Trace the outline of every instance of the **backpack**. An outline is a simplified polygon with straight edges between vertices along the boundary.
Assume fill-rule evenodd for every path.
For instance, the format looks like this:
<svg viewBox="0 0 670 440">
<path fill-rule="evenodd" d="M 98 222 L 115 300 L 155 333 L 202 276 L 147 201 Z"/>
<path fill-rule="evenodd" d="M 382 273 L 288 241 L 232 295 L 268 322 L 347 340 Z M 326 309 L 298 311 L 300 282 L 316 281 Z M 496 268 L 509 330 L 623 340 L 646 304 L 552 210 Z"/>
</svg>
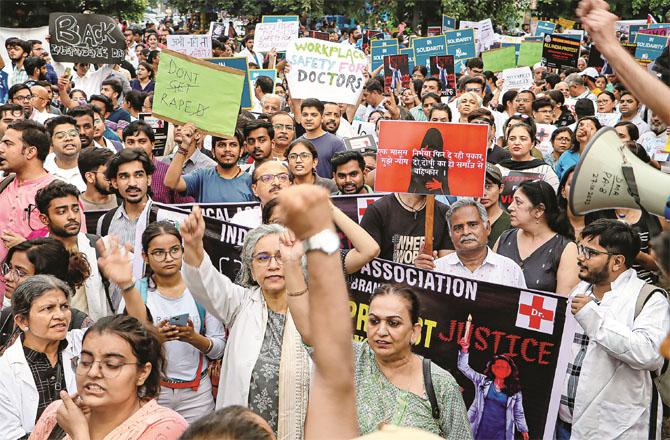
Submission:
<svg viewBox="0 0 670 440">
<path fill-rule="evenodd" d="M 99 234 L 102 237 L 107 236 L 109 231 L 110 226 L 115 214 L 120 207 L 111 209 L 101 216 L 102 217 Z"/>
</svg>

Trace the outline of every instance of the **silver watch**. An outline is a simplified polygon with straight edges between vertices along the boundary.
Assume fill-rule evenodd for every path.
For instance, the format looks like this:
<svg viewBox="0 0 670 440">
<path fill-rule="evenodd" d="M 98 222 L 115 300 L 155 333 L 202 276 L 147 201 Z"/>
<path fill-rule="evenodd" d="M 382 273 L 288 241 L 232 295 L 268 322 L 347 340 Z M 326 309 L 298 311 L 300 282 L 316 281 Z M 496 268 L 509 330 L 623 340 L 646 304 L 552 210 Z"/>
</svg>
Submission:
<svg viewBox="0 0 670 440">
<path fill-rule="evenodd" d="M 332 255 L 340 250 L 340 239 L 337 233 L 330 229 L 326 229 L 303 241 L 304 252 L 307 253 L 311 251 L 320 251 L 325 253 L 328 255 Z"/>
</svg>

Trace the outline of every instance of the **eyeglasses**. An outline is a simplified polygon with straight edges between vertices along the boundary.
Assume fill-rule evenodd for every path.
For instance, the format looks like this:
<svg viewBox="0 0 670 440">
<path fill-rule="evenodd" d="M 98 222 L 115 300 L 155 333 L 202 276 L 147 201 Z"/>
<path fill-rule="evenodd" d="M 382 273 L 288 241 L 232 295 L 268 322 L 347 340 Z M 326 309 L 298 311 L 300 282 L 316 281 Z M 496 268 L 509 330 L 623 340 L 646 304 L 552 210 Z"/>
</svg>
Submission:
<svg viewBox="0 0 670 440">
<path fill-rule="evenodd" d="M 7 278 L 11 273 L 16 279 L 24 278 L 30 275 L 26 273 L 26 272 L 20 269 L 10 267 L 7 263 L 3 263 L 1 267 L 0 267 L 3 277 Z"/>
<path fill-rule="evenodd" d="M 174 246 L 168 250 L 158 249 L 149 252 L 150 255 L 156 260 L 160 262 L 165 261 L 168 253 L 173 260 L 179 258 L 183 251 L 182 246 Z"/>
<path fill-rule="evenodd" d="M 294 131 L 295 129 L 296 128 L 292 125 L 280 124 L 274 124 L 273 127 L 275 130 L 279 130 Z"/>
<path fill-rule="evenodd" d="M 312 154 L 307 152 L 304 152 L 300 153 L 292 153 L 288 155 L 288 160 L 291 161 L 296 161 L 298 157 L 302 160 L 304 161 L 311 158 Z"/>
<path fill-rule="evenodd" d="M 273 258 L 278 265 L 282 265 L 282 258 L 280 253 L 273 255 L 268 253 L 262 252 L 253 256 L 253 260 L 258 264 L 262 266 L 268 266 Z"/>
<path fill-rule="evenodd" d="M 82 359 L 74 359 L 76 369 L 75 371 L 76 375 L 82 376 L 89 373 L 94 363 L 99 363 L 99 369 L 103 376 L 109 378 L 116 378 L 120 373 L 122 368 L 127 365 L 142 365 L 137 362 L 123 362 L 119 360 L 111 359 L 99 360 L 95 361 L 92 357 L 82 355 Z"/>
<path fill-rule="evenodd" d="M 267 174 L 259 176 L 257 180 L 258 180 L 266 184 L 272 183 L 276 178 L 280 183 L 284 183 L 289 181 L 289 174 L 287 173 L 281 173 L 275 175 L 271 174 Z"/>
<path fill-rule="evenodd" d="M 71 129 L 73 130 L 60 131 L 53 134 L 53 138 L 60 140 L 64 139 L 66 136 L 73 137 L 79 137 L 79 132 L 75 129 Z"/>
<path fill-rule="evenodd" d="M 465 88 L 465 92 L 481 93 L 481 88 Z"/>
<path fill-rule="evenodd" d="M 13 101 L 26 102 L 30 100 L 34 96 L 30 95 L 26 95 L 28 96 L 14 96 L 12 99 Z"/>
<path fill-rule="evenodd" d="M 621 254 L 597 250 L 580 244 L 578 244 L 577 247 L 578 253 L 584 256 L 585 260 L 589 260 L 593 257 L 601 255 L 601 254 L 613 256 L 614 255 L 619 255 Z"/>
</svg>

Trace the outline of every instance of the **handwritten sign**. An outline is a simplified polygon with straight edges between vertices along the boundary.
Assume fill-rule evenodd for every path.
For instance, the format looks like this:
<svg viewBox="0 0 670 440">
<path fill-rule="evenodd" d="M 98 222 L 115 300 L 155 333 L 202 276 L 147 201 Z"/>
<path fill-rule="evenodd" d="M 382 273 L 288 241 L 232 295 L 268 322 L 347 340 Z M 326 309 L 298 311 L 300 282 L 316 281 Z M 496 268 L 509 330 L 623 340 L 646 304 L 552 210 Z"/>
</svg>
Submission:
<svg viewBox="0 0 670 440">
<path fill-rule="evenodd" d="M 481 197 L 484 190 L 488 126 L 474 124 L 457 124 L 426 122 L 381 120 L 380 124 L 375 189 L 380 192 L 397 192 L 475 197 Z"/>
<path fill-rule="evenodd" d="M 286 59 L 292 65 L 287 77 L 292 97 L 298 99 L 315 98 L 327 101 L 337 97 L 339 102 L 350 104 L 355 104 L 365 84 L 364 72 L 368 65 L 368 58 L 363 52 L 350 46 L 308 38 L 299 38 L 291 41 L 287 49 Z"/>
<path fill-rule="evenodd" d="M 273 49 L 284 52 L 288 46 L 290 40 L 298 37 L 300 24 L 296 21 L 279 21 L 272 23 L 260 23 L 256 24 L 254 39 L 254 50 L 258 52 L 267 52 Z"/>
<path fill-rule="evenodd" d="M 126 44 L 122 32 L 111 17 L 93 14 L 55 13 L 50 13 L 49 18 L 50 50 L 52 58 L 56 61 L 61 62 L 107 63 L 119 63 L 124 60 Z"/>
<path fill-rule="evenodd" d="M 501 76 L 503 80 L 503 87 L 501 93 L 501 95 L 510 90 L 527 90 L 534 84 L 533 73 L 529 67 L 519 67 L 512 69 L 507 69 L 503 70 Z"/>
<path fill-rule="evenodd" d="M 153 115 L 167 121 L 180 124 L 190 122 L 194 123 L 197 127 L 210 134 L 216 135 L 233 136 L 244 83 L 246 78 L 244 72 L 193 58 L 168 50 L 162 50 L 161 61 L 156 78 L 153 108 Z"/>
<path fill-rule="evenodd" d="M 212 57 L 212 40 L 210 35 L 167 35 L 167 45 L 168 49 L 194 58 L 208 58 Z"/>
</svg>

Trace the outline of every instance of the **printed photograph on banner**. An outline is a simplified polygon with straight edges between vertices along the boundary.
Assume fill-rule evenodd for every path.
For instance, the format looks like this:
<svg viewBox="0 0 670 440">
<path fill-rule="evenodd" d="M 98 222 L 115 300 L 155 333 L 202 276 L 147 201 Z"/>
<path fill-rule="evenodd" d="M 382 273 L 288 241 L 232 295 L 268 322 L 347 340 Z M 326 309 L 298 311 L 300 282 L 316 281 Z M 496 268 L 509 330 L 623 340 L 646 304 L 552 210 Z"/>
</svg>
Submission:
<svg viewBox="0 0 670 440">
<path fill-rule="evenodd" d="M 484 190 L 485 165 L 487 148 L 487 126 L 472 124 L 454 124 L 427 122 L 381 120 L 379 124 L 379 136 L 375 185 L 375 191 L 477 197 L 482 197 Z"/>
<path fill-rule="evenodd" d="M 369 298 L 374 289 L 382 283 L 398 283 L 410 285 L 417 294 L 419 305 L 420 338 L 412 350 L 450 372 L 460 387 L 468 413 L 468 417 L 475 439 L 521 439 L 524 433 L 531 439 L 552 440 L 557 413 L 549 408 L 560 400 L 565 367 L 559 369 L 559 354 L 571 349 L 570 343 L 563 347 L 567 299 L 548 293 L 537 293 L 508 286 L 455 277 L 445 273 L 427 271 L 384 260 L 375 259 L 359 272 L 350 277 L 350 303 L 356 343 L 367 343 L 367 315 L 370 311 Z M 497 411 L 491 410 L 490 400 L 500 403 Z"/>
<path fill-rule="evenodd" d="M 411 79 L 409 68 L 408 57 L 407 55 L 392 55 L 388 56 L 385 56 L 383 61 L 384 65 L 384 94 L 389 94 L 402 89 L 410 87 Z"/>
<path fill-rule="evenodd" d="M 167 35 L 167 49 L 195 58 L 212 58 L 212 38 L 208 35 Z"/>
<path fill-rule="evenodd" d="M 125 56 L 126 45 L 123 33 L 111 17 L 95 14 L 59 13 L 49 13 L 50 52 L 54 61 L 63 62 L 91 63 L 98 64 L 111 64 L 123 62 Z M 94 35 L 104 35 L 106 38 L 93 38 Z"/>
<path fill-rule="evenodd" d="M 430 56 L 430 69 L 432 76 L 439 78 L 441 89 L 441 95 L 444 96 L 452 97 L 456 95 L 456 82 L 454 68 L 454 57 L 451 55 L 444 55 L 440 56 Z"/>
<path fill-rule="evenodd" d="M 440 34 L 441 32 L 441 26 L 428 26 L 427 29 L 427 36 L 436 36 Z"/>
<path fill-rule="evenodd" d="M 371 135 L 366 135 L 362 136 L 352 137 L 348 138 L 344 138 L 343 141 L 347 150 L 365 150 L 363 151 L 377 150 L 377 144 L 375 138 Z"/>
</svg>

